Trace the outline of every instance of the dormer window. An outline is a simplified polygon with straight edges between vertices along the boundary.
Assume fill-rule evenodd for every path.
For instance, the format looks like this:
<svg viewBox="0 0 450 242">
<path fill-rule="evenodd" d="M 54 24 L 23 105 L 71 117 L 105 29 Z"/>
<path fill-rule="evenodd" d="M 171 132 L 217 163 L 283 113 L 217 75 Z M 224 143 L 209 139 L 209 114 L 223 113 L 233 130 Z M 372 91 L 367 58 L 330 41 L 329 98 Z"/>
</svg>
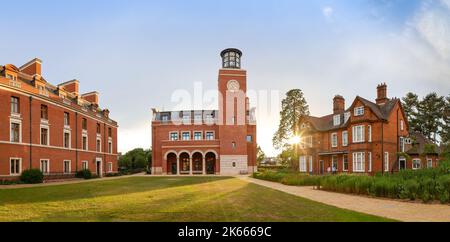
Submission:
<svg viewBox="0 0 450 242">
<path fill-rule="evenodd" d="M 40 95 L 48 96 L 48 90 L 44 87 L 46 86 L 38 85 L 38 90 Z"/>
<path fill-rule="evenodd" d="M 364 106 L 359 106 L 361 107 L 356 107 L 354 110 L 354 116 L 363 116 L 364 114 L 365 109 Z"/>
<path fill-rule="evenodd" d="M 17 79 L 17 77 L 13 75 L 9 74 L 6 74 L 6 78 L 12 80 L 12 81 L 16 81 Z"/>
<path fill-rule="evenodd" d="M 335 115 L 333 118 L 333 120 L 334 126 L 338 126 L 341 125 L 341 115 Z"/>
<path fill-rule="evenodd" d="M 346 112 L 344 115 L 344 123 L 347 123 L 351 115 L 351 113 L 350 112 Z"/>
<path fill-rule="evenodd" d="M 189 113 L 185 114 L 183 114 L 183 122 L 186 124 L 190 123 L 191 119 L 191 117 Z"/>
</svg>

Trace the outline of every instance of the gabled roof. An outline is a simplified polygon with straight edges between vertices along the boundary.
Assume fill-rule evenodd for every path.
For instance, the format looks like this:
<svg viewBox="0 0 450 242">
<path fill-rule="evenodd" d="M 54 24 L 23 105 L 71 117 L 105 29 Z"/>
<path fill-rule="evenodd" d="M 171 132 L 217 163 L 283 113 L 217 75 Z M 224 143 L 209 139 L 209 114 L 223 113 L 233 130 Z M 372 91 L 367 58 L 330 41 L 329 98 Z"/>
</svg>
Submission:
<svg viewBox="0 0 450 242">
<path fill-rule="evenodd" d="M 410 155 L 420 155 L 426 153 L 425 147 L 428 145 L 434 145 L 435 147 L 435 151 L 431 153 L 429 151 L 428 154 L 430 155 L 435 154 L 439 154 L 439 147 L 434 143 L 423 135 L 422 133 L 418 132 L 413 132 L 410 134 L 410 138 L 413 139 L 413 143 L 411 149 L 405 152 Z"/>
<path fill-rule="evenodd" d="M 340 113 L 342 122 L 340 126 L 335 126 L 333 121 L 333 117 L 339 114 L 332 114 L 321 117 L 308 116 L 305 120 L 309 122 L 316 130 L 321 131 L 328 131 L 342 128 L 347 127 L 349 121 L 345 122 L 345 112 L 349 112 L 353 109 L 356 102 L 358 100 L 371 109 L 371 110 L 378 118 L 383 120 L 387 120 L 392 111 L 399 99 L 392 99 L 386 102 L 385 104 L 379 105 L 375 103 L 361 97 L 357 96 L 351 107 L 343 113 Z"/>
<path fill-rule="evenodd" d="M 363 98 L 359 96 L 358 95 L 354 101 L 358 100 L 362 102 L 365 106 L 369 107 L 374 114 L 379 118 L 385 120 L 387 120 L 395 105 L 399 100 L 400 99 L 392 99 L 388 101 L 384 104 L 379 105 L 375 103 Z"/>
<path fill-rule="evenodd" d="M 317 117 L 311 116 L 306 117 L 306 120 L 313 125 L 316 130 L 321 131 L 325 131 L 337 129 L 342 128 L 347 126 L 348 121 L 344 123 L 344 113 L 340 113 L 342 114 L 332 114 L 325 116 L 321 117 Z M 341 117 L 341 125 L 337 126 L 334 125 L 334 120 L 333 120 L 335 115 L 340 115 Z"/>
</svg>

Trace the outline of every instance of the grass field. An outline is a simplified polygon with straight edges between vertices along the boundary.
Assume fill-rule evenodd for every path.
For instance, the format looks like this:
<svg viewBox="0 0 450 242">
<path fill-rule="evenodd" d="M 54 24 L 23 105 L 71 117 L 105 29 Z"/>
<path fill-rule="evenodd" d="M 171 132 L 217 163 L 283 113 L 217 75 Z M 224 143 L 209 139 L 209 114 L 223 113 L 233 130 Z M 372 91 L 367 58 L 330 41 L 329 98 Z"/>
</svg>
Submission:
<svg viewBox="0 0 450 242">
<path fill-rule="evenodd" d="M 249 221 L 388 221 L 387 219 L 336 208 L 256 185 L 234 178 L 212 177 L 134 177 L 114 180 L 98 181 L 76 184 L 4 190 L 0 190 L 0 221 L 174 221 L 198 221 L 202 222 L 217 221 L 224 222 Z"/>
</svg>

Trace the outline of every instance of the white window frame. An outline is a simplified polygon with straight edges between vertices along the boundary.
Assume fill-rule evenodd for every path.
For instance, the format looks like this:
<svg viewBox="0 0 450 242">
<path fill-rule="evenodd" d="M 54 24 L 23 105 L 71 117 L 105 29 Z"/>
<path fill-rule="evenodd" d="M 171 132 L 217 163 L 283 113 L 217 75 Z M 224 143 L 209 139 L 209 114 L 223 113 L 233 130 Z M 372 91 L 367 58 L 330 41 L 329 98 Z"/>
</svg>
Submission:
<svg viewBox="0 0 450 242">
<path fill-rule="evenodd" d="M 427 158 L 427 167 L 428 169 L 433 168 L 433 160 L 429 158 Z"/>
<path fill-rule="evenodd" d="M 338 146 L 338 133 L 332 133 L 331 136 L 331 142 L 332 148 L 337 148 Z"/>
<path fill-rule="evenodd" d="M 400 151 L 401 152 L 405 152 L 405 139 L 404 137 L 400 137 L 399 141 Z"/>
<path fill-rule="evenodd" d="M 309 156 L 309 172 L 312 173 L 313 173 L 313 156 Z"/>
<path fill-rule="evenodd" d="M 358 173 L 364 173 L 365 171 L 365 152 L 354 152 L 353 155 L 352 164 L 353 162 L 353 172 Z"/>
<path fill-rule="evenodd" d="M 109 138 L 108 139 L 108 152 L 109 154 L 113 154 L 113 142 L 111 137 Z"/>
<path fill-rule="evenodd" d="M 306 161 L 306 156 L 300 156 L 299 163 L 299 171 L 302 172 L 307 172 Z"/>
<path fill-rule="evenodd" d="M 100 152 L 101 154 L 102 150 L 102 143 L 101 138 L 97 137 L 96 140 L 96 152 Z M 99 144 L 99 147 L 97 147 L 97 144 Z"/>
<path fill-rule="evenodd" d="M 71 174 L 72 170 L 71 169 L 71 160 L 63 160 L 63 173 L 66 174 Z M 69 168 L 69 172 L 66 172 L 65 166 L 66 164 L 67 161 L 69 163 L 69 167 L 67 168 Z"/>
<path fill-rule="evenodd" d="M 9 105 L 10 113 L 13 115 L 20 115 L 21 110 L 20 105 L 20 98 L 15 96 L 11 96 L 10 99 L 10 107 Z M 10 109 L 12 109 L 12 104 L 11 100 L 12 98 L 16 98 L 18 100 L 17 105 L 17 111 L 19 112 L 14 112 Z"/>
<path fill-rule="evenodd" d="M 63 134 L 63 148 L 67 149 L 71 149 L 72 145 L 71 147 L 71 131 L 66 129 L 64 129 Z M 65 135 L 66 133 L 69 134 L 69 143 L 67 148 L 66 148 L 64 143 L 65 141 Z"/>
<path fill-rule="evenodd" d="M 194 131 L 193 134 L 193 140 L 196 141 L 202 141 L 203 139 L 203 131 Z M 197 134 L 200 133 L 200 139 L 196 139 L 196 134 Z"/>
<path fill-rule="evenodd" d="M 344 172 L 348 172 L 349 170 L 349 158 L 348 154 L 344 154 L 342 158 L 343 170 Z M 343 157 L 347 157 L 347 169 L 345 166 L 345 158 Z"/>
<path fill-rule="evenodd" d="M 352 142 L 355 143 L 364 143 L 365 141 L 365 126 L 363 125 L 359 125 L 357 126 L 353 126 L 352 129 Z"/>
<path fill-rule="evenodd" d="M 190 131 L 182 131 L 181 134 L 181 140 L 184 141 L 191 141 L 192 140 L 191 133 Z M 185 139 L 184 134 L 189 134 L 189 139 Z"/>
<path fill-rule="evenodd" d="M 421 163 L 421 159 L 417 158 L 416 158 L 412 160 L 412 168 L 413 170 L 417 170 L 421 169 L 422 165 Z M 414 166 L 417 164 L 420 166 L 418 167 Z"/>
<path fill-rule="evenodd" d="M 206 131 L 205 134 L 205 140 L 210 141 L 212 141 L 216 139 L 215 136 L 215 131 Z M 212 139 L 208 139 L 208 133 L 212 133 Z"/>
<path fill-rule="evenodd" d="M 373 164 L 372 157 L 372 152 L 368 152 L 368 172 L 372 172 L 373 166 L 372 168 Z"/>
<path fill-rule="evenodd" d="M 341 116 L 340 114 L 338 115 L 334 115 L 333 118 L 333 124 L 334 126 L 338 126 L 341 125 Z"/>
<path fill-rule="evenodd" d="M 48 125 L 41 125 L 40 128 L 40 145 L 46 146 L 50 146 L 50 129 Z M 42 144 L 42 129 L 47 129 L 47 143 L 46 145 Z"/>
<path fill-rule="evenodd" d="M 385 172 L 389 172 L 389 167 L 390 169 L 389 164 L 390 166 L 389 156 L 389 152 L 385 152 L 384 155 L 384 170 Z"/>
<path fill-rule="evenodd" d="M 372 141 L 372 125 L 368 125 L 368 142 L 371 143 Z"/>
<path fill-rule="evenodd" d="M 347 123 L 351 116 L 351 113 L 350 112 L 346 112 L 344 115 L 344 123 Z"/>
<path fill-rule="evenodd" d="M 20 176 L 22 172 L 22 158 L 15 157 L 11 157 L 10 159 L 9 168 L 8 166 L 10 176 Z M 15 171 L 13 174 L 11 171 L 11 162 L 14 161 L 12 160 L 20 162 L 19 163 L 19 171 Z M 15 165 L 14 168 L 16 167 Z"/>
<path fill-rule="evenodd" d="M 342 134 L 342 146 L 347 147 L 348 145 L 348 131 L 343 131 Z"/>
<path fill-rule="evenodd" d="M 112 173 L 113 171 L 113 163 L 112 162 L 108 162 L 107 167 L 107 173 Z"/>
<path fill-rule="evenodd" d="M 331 165 L 332 171 L 337 172 L 339 171 L 339 160 L 337 155 L 333 155 L 332 158 L 332 167 Z M 336 168 L 335 170 L 333 169 Z"/>
<path fill-rule="evenodd" d="M 10 139 L 9 141 L 13 143 L 22 143 L 22 120 L 18 119 L 15 119 L 11 118 L 10 121 L 9 134 L 10 132 Z M 13 141 L 13 133 L 11 132 L 12 124 L 18 124 L 19 126 L 19 142 L 17 142 Z"/>
<path fill-rule="evenodd" d="M 178 141 L 180 140 L 180 136 L 178 131 L 172 131 L 170 132 L 169 133 L 169 141 Z M 176 134 L 176 139 L 172 139 L 172 134 Z"/>
<path fill-rule="evenodd" d="M 50 159 L 40 159 L 40 169 L 43 174 L 48 174 L 46 175 L 50 174 Z M 46 166 L 46 168 L 47 172 L 45 172 L 42 168 L 44 167 L 42 166 L 44 161 L 47 161 Z"/>
<path fill-rule="evenodd" d="M 313 146 L 313 138 L 312 136 L 309 136 L 305 137 L 305 142 L 307 147 L 312 148 Z"/>
<path fill-rule="evenodd" d="M 90 150 L 89 149 L 89 147 L 88 136 L 86 132 L 83 132 L 81 142 L 82 140 L 81 149 L 81 150 L 86 151 Z M 84 147 L 83 140 L 83 138 L 86 138 L 86 147 Z"/>
<path fill-rule="evenodd" d="M 358 106 L 360 107 L 356 107 L 354 110 L 354 116 L 358 117 L 359 116 L 363 116 L 365 113 L 365 107 L 363 106 Z"/>
<path fill-rule="evenodd" d="M 89 170 L 89 162 L 87 161 L 83 161 L 81 162 L 82 166 L 81 165 L 82 170 Z"/>
</svg>

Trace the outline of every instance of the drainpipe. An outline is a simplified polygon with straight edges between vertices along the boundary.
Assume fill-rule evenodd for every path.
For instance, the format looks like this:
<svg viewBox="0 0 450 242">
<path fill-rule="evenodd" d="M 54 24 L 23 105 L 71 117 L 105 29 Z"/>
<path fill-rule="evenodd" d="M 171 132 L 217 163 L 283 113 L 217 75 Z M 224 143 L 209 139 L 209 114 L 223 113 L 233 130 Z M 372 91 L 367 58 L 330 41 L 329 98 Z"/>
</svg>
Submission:
<svg viewBox="0 0 450 242">
<path fill-rule="evenodd" d="M 32 102 L 33 98 L 31 95 L 29 98 L 29 113 L 30 117 L 29 122 L 29 130 L 30 128 L 29 135 L 30 135 L 29 140 L 30 153 L 29 162 L 29 169 L 32 169 Z"/>
<path fill-rule="evenodd" d="M 78 157 L 79 159 L 78 150 L 78 112 L 75 112 L 75 136 L 76 140 L 75 145 L 76 163 L 76 167 L 75 170 L 77 174 L 78 171 Z"/>
<path fill-rule="evenodd" d="M 381 127 L 381 140 L 382 152 L 381 156 L 382 164 L 382 174 L 384 174 L 384 169 L 385 171 L 384 164 L 385 160 L 383 159 L 385 159 L 384 152 L 384 120 L 382 120 Z"/>
<path fill-rule="evenodd" d="M 396 126 L 397 134 L 397 138 L 396 142 L 397 148 L 397 155 L 400 151 L 399 142 L 400 137 L 399 130 L 399 109 L 397 109 L 397 126 L 396 124 L 397 128 Z M 397 159 L 397 165 L 399 168 L 399 157 L 400 156 L 396 155 Z"/>
<path fill-rule="evenodd" d="M 102 137 L 103 142 L 103 146 L 102 150 L 103 154 L 103 162 L 104 170 L 101 172 L 106 174 L 106 151 L 105 153 L 106 149 L 106 145 L 105 145 L 107 141 L 106 140 L 106 123 L 103 123 L 104 127 L 103 138 Z"/>
</svg>

